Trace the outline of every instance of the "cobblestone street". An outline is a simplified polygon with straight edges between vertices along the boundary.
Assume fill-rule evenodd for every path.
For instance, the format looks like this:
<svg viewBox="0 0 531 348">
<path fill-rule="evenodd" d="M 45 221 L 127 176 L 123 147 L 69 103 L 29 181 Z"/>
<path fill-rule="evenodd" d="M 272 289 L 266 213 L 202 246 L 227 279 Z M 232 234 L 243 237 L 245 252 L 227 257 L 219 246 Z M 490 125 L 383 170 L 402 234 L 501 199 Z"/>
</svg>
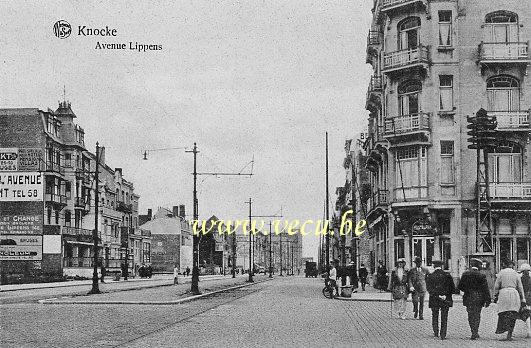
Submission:
<svg viewBox="0 0 531 348">
<path fill-rule="evenodd" d="M 531 341 L 524 338 L 525 325 L 521 321 L 516 324 L 515 341 L 509 343 L 498 341 L 502 337 L 494 334 L 496 319 L 495 304 L 483 311 L 479 341 L 469 341 L 470 334 L 466 318 L 466 311 L 459 301 L 450 311 L 447 341 L 442 342 L 432 337 L 430 320 L 431 312 L 427 308 L 424 321 L 412 319 L 412 304 L 408 303 L 409 320 L 400 320 L 395 316 L 390 319 L 390 303 L 373 301 L 342 301 L 325 299 L 321 294 L 322 284 L 321 280 L 298 277 L 278 277 L 273 280 L 218 294 L 194 301 L 175 305 L 50 304 L 29 303 L 4 305 L 2 311 L 2 347 L 109 347 L 113 346 L 142 347 L 178 346 L 192 347 L 303 346 L 352 346 L 405 347 L 409 346 L 482 347 L 528 347 Z M 124 298 L 138 298 L 143 294 L 145 300 L 170 299 L 175 290 L 172 286 L 108 294 L 108 300 L 115 300 L 118 295 Z M 371 294 L 365 293 L 364 298 L 370 298 Z M 204 290 L 208 283 L 201 283 Z"/>
</svg>

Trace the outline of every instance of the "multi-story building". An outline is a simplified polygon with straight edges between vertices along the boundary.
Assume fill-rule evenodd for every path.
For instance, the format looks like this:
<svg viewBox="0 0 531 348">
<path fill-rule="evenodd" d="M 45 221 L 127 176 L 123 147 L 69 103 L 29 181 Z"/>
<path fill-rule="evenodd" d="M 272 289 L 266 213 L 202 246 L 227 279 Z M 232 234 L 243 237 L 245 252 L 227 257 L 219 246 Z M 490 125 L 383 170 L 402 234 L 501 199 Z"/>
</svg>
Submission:
<svg viewBox="0 0 531 348">
<path fill-rule="evenodd" d="M 147 248 L 151 250 L 150 256 L 144 252 L 142 257 L 146 261 L 146 257 L 150 257 L 150 262 L 155 272 L 161 272 L 172 273 L 176 267 L 180 273 L 186 272 L 187 266 L 192 271 L 192 230 L 190 225 L 186 218 L 184 205 L 173 206 L 172 210 L 164 208 L 159 208 L 153 216 L 150 208 L 147 215 L 141 216 L 143 221 L 147 221 L 140 226 L 144 234 L 149 233 L 151 237 L 151 245 Z M 143 250 L 147 250 L 144 245 Z"/>
<path fill-rule="evenodd" d="M 56 111 L 33 109 L 0 109 L 0 153 L 10 153 L 14 161 L 0 165 L 0 172 L 5 177 L 33 173 L 43 179 L 40 185 L 5 186 L 10 190 L 27 192 L 24 198 L 3 197 L 0 201 L 0 215 L 6 220 L 0 231 L 3 239 L 13 235 L 16 241 L 20 237 L 31 233 L 36 245 L 23 245 L 10 247 L 10 254 L 2 258 L 6 265 L 5 270 L 14 281 L 31 281 L 38 277 L 50 277 L 67 276 L 92 277 L 94 248 L 93 232 L 95 225 L 95 189 L 99 190 L 98 228 L 100 261 L 110 270 L 120 270 L 121 258 L 125 257 L 125 245 L 121 245 L 123 232 L 119 227 L 129 227 L 132 235 L 136 235 L 138 216 L 137 209 L 121 209 L 137 205 L 139 197 L 133 194 L 133 185 L 122 178 L 121 169 L 111 169 L 105 162 L 105 147 L 100 148 L 99 171 L 99 185 L 95 184 L 96 156 L 85 148 L 83 129 L 74 123 L 75 115 L 69 102 L 62 101 Z M 24 231 L 21 220 L 31 221 L 32 232 Z M 37 196 L 28 196 L 29 192 L 35 192 Z M 146 243 L 149 243 L 149 237 L 145 235 Z"/>
<path fill-rule="evenodd" d="M 370 113 L 368 128 L 369 136 L 365 142 L 366 164 L 372 189 L 367 217 L 372 230 L 375 258 L 384 260 L 388 266 L 393 266 L 398 257 L 405 257 L 409 264 L 413 256 L 419 256 L 427 266 L 433 258 L 442 258 L 445 267 L 456 277 L 470 255 L 479 255 L 499 265 L 500 258 L 511 258 L 519 263 L 530 260 L 531 202 L 530 121 L 531 83 L 527 75 L 530 61 L 529 46 L 531 13 L 527 2 L 512 0 L 498 1 L 456 0 L 440 1 L 416 0 L 374 0 L 373 18 L 367 41 L 367 62 L 372 65 L 374 72 L 368 87 L 366 108 Z M 497 118 L 500 143 L 488 156 L 492 223 L 492 234 L 483 229 L 477 236 L 475 226 L 476 190 L 485 190 L 484 185 L 476 186 L 476 151 L 467 147 L 467 115 L 474 115 L 481 107 Z M 492 248 L 485 242 L 492 238 Z"/>
</svg>

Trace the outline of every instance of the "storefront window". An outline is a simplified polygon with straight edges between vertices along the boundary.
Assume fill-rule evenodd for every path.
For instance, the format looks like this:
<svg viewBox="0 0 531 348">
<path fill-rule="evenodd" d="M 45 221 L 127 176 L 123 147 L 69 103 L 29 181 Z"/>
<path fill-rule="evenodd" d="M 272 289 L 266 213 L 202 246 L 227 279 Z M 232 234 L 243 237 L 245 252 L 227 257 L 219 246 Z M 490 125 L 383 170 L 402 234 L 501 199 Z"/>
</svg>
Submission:
<svg viewBox="0 0 531 348">
<path fill-rule="evenodd" d="M 516 244 L 517 242 L 517 262 L 518 264 L 522 263 L 527 262 L 529 261 L 528 242 L 529 241 L 525 238 L 518 238 Z"/>
<path fill-rule="evenodd" d="M 507 238 L 501 238 L 500 241 L 500 259 L 501 261 L 506 260 L 512 260 L 511 243 L 511 239 Z"/>
</svg>

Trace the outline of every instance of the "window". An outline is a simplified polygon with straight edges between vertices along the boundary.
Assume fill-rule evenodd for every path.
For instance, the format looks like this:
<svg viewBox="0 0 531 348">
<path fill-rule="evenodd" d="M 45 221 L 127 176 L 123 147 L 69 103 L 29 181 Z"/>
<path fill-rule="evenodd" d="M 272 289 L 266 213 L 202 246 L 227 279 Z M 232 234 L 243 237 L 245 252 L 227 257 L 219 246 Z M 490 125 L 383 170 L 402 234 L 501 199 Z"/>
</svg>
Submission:
<svg viewBox="0 0 531 348">
<path fill-rule="evenodd" d="M 522 153 L 521 148 L 516 144 L 508 141 L 499 144 L 499 146 L 493 151 L 495 152 L 489 154 L 489 181 L 497 183 L 518 183 L 522 181 Z"/>
<path fill-rule="evenodd" d="M 427 151 L 425 147 L 408 146 L 397 150 L 396 155 L 395 169 L 396 195 L 397 199 L 416 197 L 425 197 L 427 194 L 426 185 L 427 187 L 427 162 L 426 153 Z"/>
<path fill-rule="evenodd" d="M 452 46 L 452 11 L 439 11 L 438 15 L 439 19 L 439 46 L 449 47 Z"/>
<path fill-rule="evenodd" d="M 519 111 L 520 107 L 520 85 L 518 79 L 509 75 L 501 75 L 492 77 L 487 80 L 487 89 L 488 107 L 489 111 Z"/>
<path fill-rule="evenodd" d="M 414 49 L 418 47 L 420 43 L 420 37 L 419 32 L 421 23 L 419 17 L 410 17 L 401 21 L 398 25 L 398 50 Z"/>
<path fill-rule="evenodd" d="M 441 165 L 440 170 L 441 180 L 441 184 L 455 184 L 454 166 L 455 168 L 454 161 L 454 141 L 440 141 L 441 149 Z"/>
<path fill-rule="evenodd" d="M 518 42 L 518 16 L 514 13 L 506 11 L 498 11 L 496 12 L 490 13 L 485 17 L 484 34 L 484 41 L 488 43 L 501 43 Z"/>
<path fill-rule="evenodd" d="M 67 198 L 71 198 L 71 183 L 68 181 L 66 181 L 65 184 L 65 194 Z"/>
<path fill-rule="evenodd" d="M 420 110 L 419 98 L 422 87 L 420 81 L 411 80 L 401 83 L 398 87 L 398 97 L 400 116 L 418 114 Z"/>
<path fill-rule="evenodd" d="M 65 211 L 65 220 L 64 225 L 67 226 L 71 226 L 71 212 L 69 211 Z"/>
<path fill-rule="evenodd" d="M 440 103 L 439 107 L 441 111 L 452 111 L 454 106 L 453 99 L 453 75 L 439 75 L 439 85 Z"/>
</svg>

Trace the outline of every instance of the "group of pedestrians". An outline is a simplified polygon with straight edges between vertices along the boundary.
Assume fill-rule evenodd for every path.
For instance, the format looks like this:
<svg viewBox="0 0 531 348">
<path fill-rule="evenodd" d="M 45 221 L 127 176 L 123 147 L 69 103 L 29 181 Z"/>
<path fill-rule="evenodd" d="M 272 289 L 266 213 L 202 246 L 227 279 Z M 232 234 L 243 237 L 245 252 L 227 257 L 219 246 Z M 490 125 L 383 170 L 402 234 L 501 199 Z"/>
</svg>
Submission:
<svg viewBox="0 0 531 348">
<path fill-rule="evenodd" d="M 422 267 L 422 261 L 418 256 L 415 260 L 415 267 L 410 270 L 405 269 L 406 261 L 402 258 L 398 259 L 397 267 L 390 273 L 387 290 L 391 292 L 396 310 L 400 319 L 405 319 L 406 303 L 410 292 L 412 296 L 414 317 L 422 320 L 425 294 L 429 292 L 429 300 L 428 305 L 432 313 L 432 325 L 434 336 L 444 340 L 447 335 L 447 325 L 449 310 L 453 305 L 453 294 L 463 291 L 463 305 L 467 308 L 469 326 L 472 334 L 470 339 L 475 340 L 479 338 L 479 329 L 482 308 L 487 307 L 493 302 L 497 304 L 498 321 L 496 330 L 496 334 L 507 334 L 504 340 L 511 341 L 517 318 L 526 321 L 527 331 L 527 338 L 531 337 L 531 325 L 527 303 L 531 303 L 531 280 L 530 275 L 531 267 L 528 263 L 521 265 L 522 276 L 514 270 L 514 262 L 506 261 L 502 264 L 502 269 L 498 274 L 493 285 L 489 286 L 490 282 L 485 274 L 480 272 L 483 262 L 478 259 L 471 259 L 469 269 L 463 273 L 456 289 L 453 279 L 450 274 L 442 269 L 443 262 L 439 260 L 433 260 L 434 271 L 431 273 L 426 269 Z"/>
<path fill-rule="evenodd" d="M 328 271 L 328 281 L 331 287 L 335 289 L 335 297 L 340 296 L 339 287 L 337 283 L 337 279 L 341 279 L 341 285 L 344 286 L 346 285 L 346 280 L 349 279 L 349 285 L 354 289 L 358 289 L 358 283 L 360 283 L 363 291 L 365 291 L 367 282 L 368 271 L 362 262 L 358 271 L 353 260 L 345 267 L 340 267 L 338 259 L 331 262 L 329 273 Z"/>
</svg>

